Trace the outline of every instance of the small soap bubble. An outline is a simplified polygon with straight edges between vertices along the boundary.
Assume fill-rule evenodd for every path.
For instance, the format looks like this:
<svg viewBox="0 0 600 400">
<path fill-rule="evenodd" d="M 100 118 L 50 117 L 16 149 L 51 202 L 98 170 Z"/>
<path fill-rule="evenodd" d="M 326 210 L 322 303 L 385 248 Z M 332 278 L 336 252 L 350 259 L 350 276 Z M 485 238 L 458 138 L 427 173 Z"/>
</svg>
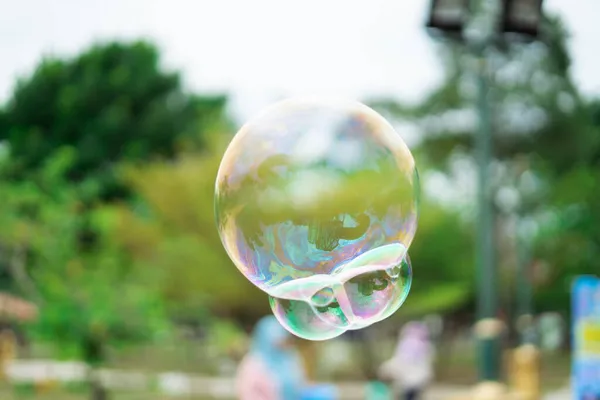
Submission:
<svg viewBox="0 0 600 400">
<path fill-rule="evenodd" d="M 413 275 L 412 270 L 412 266 L 409 255 L 407 253 L 405 257 L 402 261 L 396 268 L 398 273 L 396 277 L 391 277 L 392 282 L 394 282 L 397 292 L 393 298 L 388 304 L 386 309 L 380 316 L 380 321 L 387 318 L 396 312 L 404 302 L 408 296 L 412 283 L 412 279 Z"/>
<path fill-rule="evenodd" d="M 271 307 L 276 318 L 288 331 L 301 338 L 309 340 L 327 340 L 338 336 L 344 333 L 348 328 L 348 321 L 340 308 L 338 303 L 335 301 L 324 307 L 313 307 L 308 302 L 300 300 L 293 300 L 277 298 L 269 296 L 269 299 Z"/>
<path fill-rule="evenodd" d="M 330 292 L 334 297 L 330 303 L 322 306 L 314 304 L 314 295 L 312 298 L 302 294 L 303 290 L 308 289 L 311 285 L 304 286 L 302 282 L 288 286 L 285 292 L 278 293 L 279 297 L 270 297 L 270 303 L 274 314 L 282 325 L 292 333 L 302 338 L 310 340 L 326 340 L 340 335 L 350 329 L 360 329 L 389 317 L 399 309 L 406 299 L 409 293 L 412 281 L 412 269 L 409 255 L 407 253 L 401 263 L 396 267 L 398 274 L 396 278 L 391 278 L 383 271 L 361 274 L 347 280 L 346 284 Z M 292 297 L 296 299 L 308 299 L 304 300 L 285 299 L 280 297 Z M 298 284 L 303 286 L 301 288 L 293 287 Z"/>
<path fill-rule="evenodd" d="M 412 269 L 407 252 L 417 228 L 418 177 L 413 157 L 400 136 L 382 116 L 360 103 L 309 99 L 294 99 L 277 103 L 242 127 L 230 144 L 224 156 L 218 173 L 215 194 L 215 210 L 218 230 L 225 248 L 237 268 L 255 285 L 269 295 L 272 309 L 279 322 L 291 332 L 306 339 L 323 340 L 335 337 L 350 329 L 360 329 L 388 317 L 402 305 L 410 289 Z"/>
<path fill-rule="evenodd" d="M 327 287 L 320 290 L 312 296 L 311 300 L 313 305 L 316 307 L 325 307 L 332 303 L 335 299 L 334 292 L 332 288 Z"/>
<path fill-rule="evenodd" d="M 400 266 L 395 266 L 387 269 L 386 272 L 391 279 L 396 281 L 400 274 Z"/>
</svg>

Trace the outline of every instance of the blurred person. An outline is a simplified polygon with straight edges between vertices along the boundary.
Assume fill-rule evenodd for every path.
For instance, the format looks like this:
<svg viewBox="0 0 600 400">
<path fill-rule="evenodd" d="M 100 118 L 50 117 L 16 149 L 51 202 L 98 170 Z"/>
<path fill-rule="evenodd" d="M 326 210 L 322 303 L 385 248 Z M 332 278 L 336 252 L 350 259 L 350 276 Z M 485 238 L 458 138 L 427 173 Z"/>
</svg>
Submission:
<svg viewBox="0 0 600 400">
<path fill-rule="evenodd" d="M 303 366 L 299 353 L 293 347 L 291 343 L 291 336 L 272 315 L 260 320 L 254 329 L 250 351 L 243 359 L 238 368 L 236 380 L 236 392 L 240 400 L 336 400 L 335 390 L 328 385 L 322 385 L 312 386 L 307 383 Z"/>
<path fill-rule="evenodd" d="M 380 370 L 380 374 L 393 381 L 395 385 L 400 387 L 401 393 L 400 399 L 411 400 L 415 400 L 421 398 L 423 393 L 429 384 L 433 381 L 434 375 L 434 369 L 435 351 L 429 337 L 429 332 L 427 326 L 420 322 L 410 322 L 401 330 L 399 340 L 393 358 L 384 363 Z"/>
</svg>

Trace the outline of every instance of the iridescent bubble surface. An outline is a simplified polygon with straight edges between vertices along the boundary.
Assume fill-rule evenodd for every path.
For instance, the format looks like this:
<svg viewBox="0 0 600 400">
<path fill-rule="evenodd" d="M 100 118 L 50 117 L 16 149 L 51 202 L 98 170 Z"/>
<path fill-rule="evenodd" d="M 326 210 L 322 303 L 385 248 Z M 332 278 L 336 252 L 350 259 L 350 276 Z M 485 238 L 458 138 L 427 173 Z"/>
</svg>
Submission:
<svg viewBox="0 0 600 400">
<path fill-rule="evenodd" d="M 360 329 L 387 318 L 397 311 L 407 298 L 412 281 L 412 268 L 408 254 L 398 265 L 384 271 L 377 265 L 349 266 L 348 270 L 328 280 L 321 276 L 316 279 L 322 280 L 322 287 L 332 283 L 333 299 L 326 306 L 316 301 L 314 296 L 309 298 L 315 279 L 308 278 L 311 282 L 304 283 L 301 279 L 281 286 L 277 297 L 269 296 L 270 304 L 274 314 L 280 323 L 289 331 L 302 338 L 310 340 L 326 340 L 340 335 L 350 329 Z M 395 271 L 393 275 L 387 274 L 391 270 Z"/>
<path fill-rule="evenodd" d="M 215 209 L 218 229 L 224 246 L 235 265 L 252 283 L 269 294 L 275 315 L 286 328 L 299 336 L 315 340 L 335 337 L 349 329 L 359 329 L 389 316 L 401 306 L 409 290 L 412 273 L 407 251 L 416 232 L 418 179 L 413 157 L 400 136 L 385 119 L 373 110 L 359 103 L 306 99 L 294 99 L 277 103 L 242 127 L 230 144 L 224 156 L 218 173 L 215 194 Z"/>
</svg>

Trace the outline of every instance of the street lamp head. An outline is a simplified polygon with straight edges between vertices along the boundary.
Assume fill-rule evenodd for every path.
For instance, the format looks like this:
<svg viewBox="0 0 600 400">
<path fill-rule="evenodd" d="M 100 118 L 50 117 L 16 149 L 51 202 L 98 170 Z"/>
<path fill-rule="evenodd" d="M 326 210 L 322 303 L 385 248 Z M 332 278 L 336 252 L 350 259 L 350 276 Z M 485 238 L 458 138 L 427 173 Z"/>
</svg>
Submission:
<svg viewBox="0 0 600 400">
<path fill-rule="evenodd" d="M 441 33 L 447 36 L 461 36 L 469 14 L 469 0 L 432 0 L 428 20 L 426 24 L 427 28 L 435 33 Z"/>
<path fill-rule="evenodd" d="M 503 33 L 515 33 L 533 39 L 537 38 L 543 14 L 542 9 L 543 0 L 503 0 L 503 6 L 502 29 Z"/>
</svg>

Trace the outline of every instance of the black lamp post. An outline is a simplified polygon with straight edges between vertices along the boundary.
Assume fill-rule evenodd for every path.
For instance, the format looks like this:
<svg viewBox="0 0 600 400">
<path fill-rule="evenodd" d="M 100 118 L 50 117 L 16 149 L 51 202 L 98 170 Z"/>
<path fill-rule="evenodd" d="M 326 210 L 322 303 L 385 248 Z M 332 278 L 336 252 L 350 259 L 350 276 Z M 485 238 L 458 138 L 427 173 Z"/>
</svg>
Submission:
<svg viewBox="0 0 600 400">
<path fill-rule="evenodd" d="M 428 20 L 426 25 L 429 30 L 435 33 L 439 33 L 443 35 L 454 35 L 461 36 L 468 19 L 470 13 L 469 4 L 470 0 L 432 0 L 431 7 Z"/>
<path fill-rule="evenodd" d="M 542 16 L 542 4 L 543 0 L 503 0 L 502 31 L 506 33 L 512 33 L 519 34 L 534 39 L 538 37 Z"/>
<path fill-rule="evenodd" d="M 493 194 L 490 185 L 490 166 L 493 155 L 491 106 L 489 95 L 490 84 L 488 80 L 489 70 L 486 60 L 486 50 L 498 42 L 498 36 L 506 34 L 519 35 L 531 40 L 537 37 L 542 15 L 542 0 L 501 0 L 501 14 L 498 18 L 500 29 L 473 43 L 463 34 L 475 11 L 485 8 L 479 6 L 483 0 L 432 0 L 430 11 L 426 26 L 429 30 L 450 38 L 459 38 L 478 60 L 478 88 L 477 111 L 479 118 L 479 126 L 475 142 L 477 160 L 479 169 L 478 186 L 478 201 L 479 205 L 477 254 L 478 306 L 478 321 L 475 329 L 479 344 L 479 373 L 480 381 L 499 382 L 501 373 L 500 338 L 502 324 L 499 319 L 498 285 L 494 238 L 494 209 L 492 203 Z"/>
</svg>

